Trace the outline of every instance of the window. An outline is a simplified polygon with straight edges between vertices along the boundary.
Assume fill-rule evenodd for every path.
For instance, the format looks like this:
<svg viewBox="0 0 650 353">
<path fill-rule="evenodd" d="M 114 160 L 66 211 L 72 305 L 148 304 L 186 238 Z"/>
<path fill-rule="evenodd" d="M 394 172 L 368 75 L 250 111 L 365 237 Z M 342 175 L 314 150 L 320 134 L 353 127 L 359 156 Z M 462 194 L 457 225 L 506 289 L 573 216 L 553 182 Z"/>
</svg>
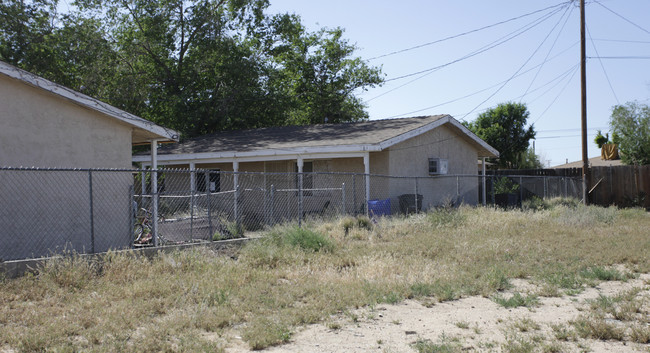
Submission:
<svg viewBox="0 0 650 353">
<path fill-rule="evenodd" d="M 310 196 L 314 193 L 309 189 L 313 189 L 314 185 L 313 180 L 313 162 L 303 162 L 303 183 L 302 188 L 306 191 L 302 191 L 304 196 Z M 296 189 L 300 188 L 299 181 L 299 175 L 296 175 Z M 295 172 L 297 173 L 299 172 L 297 162 L 295 165 Z"/>
<path fill-rule="evenodd" d="M 448 162 L 446 159 L 434 158 L 429 158 L 428 163 L 428 170 L 430 175 L 434 175 L 447 174 L 448 170 Z"/>
<path fill-rule="evenodd" d="M 206 174 L 209 174 L 209 186 L 210 192 L 220 192 L 220 170 L 215 169 L 206 172 L 200 171 L 196 172 L 196 190 L 199 192 L 206 192 Z"/>
</svg>

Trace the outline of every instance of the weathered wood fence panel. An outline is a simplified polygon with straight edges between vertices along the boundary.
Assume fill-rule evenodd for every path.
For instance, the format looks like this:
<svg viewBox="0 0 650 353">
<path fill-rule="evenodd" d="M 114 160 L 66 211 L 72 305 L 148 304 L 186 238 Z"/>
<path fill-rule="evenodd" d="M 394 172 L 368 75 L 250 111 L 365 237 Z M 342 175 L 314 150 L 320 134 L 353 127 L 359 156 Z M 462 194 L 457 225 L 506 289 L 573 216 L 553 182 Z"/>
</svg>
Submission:
<svg viewBox="0 0 650 353">
<path fill-rule="evenodd" d="M 623 207 L 636 206 L 650 208 L 650 165 L 644 166 L 613 166 L 591 167 L 590 192 L 589 197 L 591 203 L 604 206 L 615 205 Z M 544 169 L 522 170 L 497 170 L 487 171 L 486 175 L 518 176 L 516 175 L 535 176 L 550 176 L 579 177 L 583 174 L 581 168 L 567 168 L 565 169 Z"/>
<path fill-rule="evenodd" d="M 592 203 L 602 205 L 635 206 L 650 207 L 650 166 L 612 166 L 608 167 L 591 167 L 591 189 L 590 198 Z"/>
</svg>

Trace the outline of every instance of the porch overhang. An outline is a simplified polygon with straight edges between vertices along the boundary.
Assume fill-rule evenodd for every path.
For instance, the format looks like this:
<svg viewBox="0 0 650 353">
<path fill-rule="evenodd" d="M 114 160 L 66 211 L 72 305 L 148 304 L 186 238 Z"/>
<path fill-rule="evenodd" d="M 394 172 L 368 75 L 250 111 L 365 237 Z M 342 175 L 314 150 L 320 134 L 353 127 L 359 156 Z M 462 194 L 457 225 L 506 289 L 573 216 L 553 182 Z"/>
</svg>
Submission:
<svg viewBox="0 0 650 353">
<path fill-rule="evenodd" d="M 363 158 L 368 152 L 381 150 L 373 148 L 363 150 L 350 150 L 338 149 L 324 152 L 322 148 L 318 149 L 313 149 L 302 149 L 293 151 L 287 150 L 271 150 L 244 152 L 193 153 L 189 154 L 158 154 L 158 165 L 165 165 L 216 163 L 251 162 L 257 162 L 304 159 L 327 159 L 350 158 Z M 152 157 L 146 155 L 133 156 L 133 162 L 137 162 L 141 163 L 145 166 L 149 166 Z"/>
</svg>

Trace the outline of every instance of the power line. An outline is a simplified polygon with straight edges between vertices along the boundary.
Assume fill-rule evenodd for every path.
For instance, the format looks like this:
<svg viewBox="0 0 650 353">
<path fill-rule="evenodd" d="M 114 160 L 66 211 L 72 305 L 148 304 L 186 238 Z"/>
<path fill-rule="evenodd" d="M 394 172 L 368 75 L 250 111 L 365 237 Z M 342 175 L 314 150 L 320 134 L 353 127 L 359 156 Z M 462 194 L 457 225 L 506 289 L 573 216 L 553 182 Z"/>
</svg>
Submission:
<svg viewBox="0 0 650 353">
<path fill-rule="evenodd" d="M 617 104 L 621 104 L 615 92 L 611 82 L 605 68 L 601 58 L 599 56 L 599 62 L 601 67 L 603 71 L 609 86 L 617 102 Z M 591 34 L 589 30 L 588 26 L 586 26 L 587 32 L 589 36 L 594 50 L 597 56 L 598 55 L 599 55 L 598 51 L 592 38 L 591 39 Z"/>
<path fill-rule="evenodd" d="M 589 56 L 586 58 L 591 59 L 618 59 L 635 60 L 633 59 L 643 60 L 650 59 L 650 56 Z"/>
<path fill-rule="evenodd" d="M 555 103 L 559 98 L 572 80 L 576 73 L 578 72 L 579 65 L 578 63 L 575 68 L 572 75 L 571 76 L 567 81 L 564 86 L 549 105 L 546 108 L 538 117 L 533 123 L 534 124 L 542 118 L 546 113 Z"/>
<path fill-rule="evenodd" d="M 418 75 L 432 71 L 436 71 L 447 66 L 454 64 L 472 57 L 494 48 L 511 40 L 519 36 L 547 20 L 562 10 L 560 9 L 552 12 L 552 13 L 545 15 L 497 40 L 475 51 L 460 58 L 447 63 L 423 70 L 416 72 L 388 79 L 383 82 L 388 82 L 406 78 Z"/>
<path fill-rule="evenodd" d="M 552 80 L 541 86 L 516 98 L 520 99 L 527 95 L 528 93 L 532 93 L 556 81 L 551 87 L 536 98 L 527 101 L 527 103 L 531 103 L 539 99 L 544 96 L 551 91 L 558 85 L 562 83 L 566 77 L 573 76 L 579 67 L 579 63 L 578 63 L 567 70 Z"/>
<path fill-rule="evenodd" d="M 530 84 L 522 97 L 526 95 L 532 86 L 541 71 L 549 56 L 553 50 L 568 21 L 571 16 L 573 12 L 573 8 L 571 8 L 571 10 L 565 20 L 554 41 L 546 56 L 543 61 L 541 66 L 539 68 Z"/>
<path fill-rule="evenodd" d="M 599 5 L 625 21 L 636 27 L 645 32 L 649 34 L 650 34 L 650 31 L 644 28 L 628 19 L 612 10 L 607 7 L 600 2 L 599 1 L 595 1 L 595 3 Z"/>
<path fill-rule="evenodd" d="M 515 31 L 494 41 L 488 45 L 478 49 L 455 61 L 445 64 L 439 66 L 430 70 L 424 70 L 424 72 L 421 76 L 416 78 L 401 85 L 371 98 L 365 102 L 369 102 L 388 94 L 423 78 L 437 71 L 442 68 L 465 59 L 466 59 L 493 48 L 510 40 L 530 29 L 532 29 L 534 26 L 531 27 L 513 37 L 506 40 L 493 46 L 489 45 L 496 43 L 531 24 L 530 23 L 523 27 L 522 27 Z M 398 79 L 398 78 L 388 80 L 386 81 L 394 80 Z"/>
<path fill-rule="evenodd" d="M 369 61 L 385 57 L 390 56 L 424 47 L 460 37 L 487 29 L 503 24 L 517 20 L 541 12 L 561 6 L 566 5 L 572 1 L 568 1 L 562 3 L 528 13 L 518 16 L 486 26 L 451 36 L 441 39 L 408 48 L 399 50 L 367 59 Z"/>
<path fill-rule="evenodd" d="M 387 118 L 394 118 L 412 114 L 417 113 L 449 104 L 476 95 L 500 85 L 508 80 L 504 80 L 490 86 L 466 95 L 461 97 L 457 98 L 441 103 L 405 113 L 394 115 Z M 560 56 L 574 47 L 579 43 L 577 42 L 573 43 L 573 44 L 554 56 L 547 60 L 550 61 Z M 541 66 L 544 63 L 541 63 L 527 70 L 520 73 L 515 77 L 521 76 Z M 559 77 L 565 76 L 565 73 L 562 74 L 549 82 L 555 81 Z M 571 69 L 567 70 L 568 71 L 575 68 L 578 65 L 574 65 Z M 537 88 L 532 91 L 535 91 L 540 88 Z M 548 84 L 549 83 L 542 85 L 542 87 Z"/>
<path fill-rule="evenodd" d="M 627 43 L 646 44 L 650 44 L 650 41 L 630 40 L 610 39 L 602 39 L 594 38 L 591 40 L 596 41 L 610 42 Z"/>
<path fill-rule="evenodd" d="M 546 41 L 551 34 L 559 24 L 563 16 L 562 16 L 558 22 L 554 26 L 544 39 L 538 46 L 525 62 L 519 68 L 506 82 L 487 98 L 469 112 L 463 116 L 460 120 L 464 120 L 466 116 L 473 112 L 490 99 L 492 98 L 512 80 L 525 66 L 534 56 L 539 50 Z M 564 12 L 568 11 L 568 6 Z"/>
<path fill-rule="evenodd" d="M 582 130 L 579 128 L 571 128 L 569 129 L 561 129 L 543 130 L 536 131 L 539 133 L 558 132 L 567 132 L 569 131 L 574 132 L 578 132 Z M 606 128 L 600 127 L 593 127 L 588 129 L 589 130 L 597 131 L 598 130 L 603 130 Z"/>
</svg>

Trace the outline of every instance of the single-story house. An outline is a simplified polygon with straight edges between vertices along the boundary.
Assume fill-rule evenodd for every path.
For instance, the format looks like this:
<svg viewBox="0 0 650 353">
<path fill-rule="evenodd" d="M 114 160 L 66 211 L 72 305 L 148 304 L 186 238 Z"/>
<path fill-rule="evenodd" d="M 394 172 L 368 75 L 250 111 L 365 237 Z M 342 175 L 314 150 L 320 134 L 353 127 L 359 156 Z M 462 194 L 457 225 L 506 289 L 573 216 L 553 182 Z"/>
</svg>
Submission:
<svg viewBox="0 0 650 353">
<path fill-rule="evenodd" d="M 0 61 L 0 168 L 0 220 L 0 258 L 5 260 L 46 255 L 63 247 L 81 252 L 93 251 L 97 252 L 129 245 L 132 231 L 128 211 L 131 206 L 129 189 L 134 186 L 131 172 L 97 172 L 89 169 L 132 169 L 132 146 L 138 144 L 153 144 L 178 141 L 178 133 L 160 126 L 105 103 Z M 28 170 L 13 170 L 6 167 L 39 168 Z"/>
<path fill-rule="evenodd" d="M 497 151 L 449 115 L 436 115 L 396 119 L 374 120 L 354 123 L 275 127 L 215 133 L 164 146 L 158 150 L 158 164 L 167 168 L 219 171 L 222 175 L 210 181 L 210 192 L 222 192 L 235 189 L 234 185 L 265 193 L 265 199 L 272 190 L 291 190 L 300 186 L 304 191 L 305 212 L 311 212 L 309 204 L 317 210 L 327 204 L 328 190 L 342 185 L 345 181 L 346 209 L 360 209 L 369 200 L 391 200 L 391 212 L 399 211 L 399 196 L 406 194 L 421 195 L 422 208 L 432 207 L 450 200 L 472 204 L 478 203 L 478 184 L 476 159 L 499 156 Z M 205 191 L 205 176 L 180 175 L 165 177 L 165 193 Z M 286 192 L 279 201 L 280 194 L 275 192 L 278 209 L 295 204 L 299 201 L 298 192 Z M 246 176 L 242 172 L 265 172 L 264 180 L 252 185 L 253 181 L 241 181 Z M 150 157 L 144 153 L 133 157 L 133 161 L 146 167 L 150 165 Z M 273 173 L 296 173 L 293 179 L 272 178 Z M 335 173 L 359 173 L 360 179 L 337 177 Z M 257 201 L 251 201 L 251 207 L 262 202 L 262 196 L 257 195 Z M 239 172 L 230 177 L 229 172 Z M 417 183 L 412 177 L 418 177 Z"/>
</svg>

